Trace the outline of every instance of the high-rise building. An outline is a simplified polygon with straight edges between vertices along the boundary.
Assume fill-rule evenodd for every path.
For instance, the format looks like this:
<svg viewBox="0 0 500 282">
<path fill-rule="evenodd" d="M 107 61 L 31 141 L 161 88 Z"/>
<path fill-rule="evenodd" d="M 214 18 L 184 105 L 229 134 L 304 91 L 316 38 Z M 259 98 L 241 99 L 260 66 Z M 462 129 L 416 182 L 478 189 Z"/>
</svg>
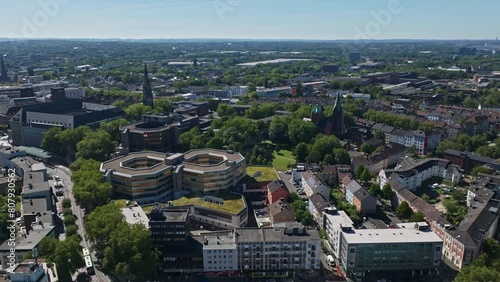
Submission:
<svg viewBox="0 0 500 282">
<path fill-rule="evenodd" d="M 143 87 L 143 105 L 152 107 L 153 108 L 154 107 L 154 103 L 153 94 L 151 86 L 148 75 L 147 65 L 145 64 L 144 74 Z"/>
<path fill-rule="evenodd" d="M 4 61 L 3 56 L 0 56 L 0 82 L 6 82 L 10 81 L 8 74 L 8 70 L 7 69 Z"/>
</svg>

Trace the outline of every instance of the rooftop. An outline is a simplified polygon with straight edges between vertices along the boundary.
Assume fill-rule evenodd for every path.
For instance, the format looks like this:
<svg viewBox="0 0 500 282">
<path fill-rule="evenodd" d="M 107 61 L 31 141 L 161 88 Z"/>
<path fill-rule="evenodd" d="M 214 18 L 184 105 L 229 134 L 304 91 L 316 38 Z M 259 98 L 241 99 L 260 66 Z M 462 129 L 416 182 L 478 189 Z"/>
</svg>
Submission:
<svg viewBox="0 0 500 282">
<path fill-rule="evenodd" d="M 239 163 L 245 161 L 245 159 L 240 153 L 229 151 L 225 151 L 213 149 L 199 149 L 189 151 L 184 154 L 184 159 L 183 163 L 184 167 L 184 170 L 199 171 L 201 172 L 210 171 L 226 170 L 228 166 L 229 168 L 231 162 L 235 163 Z"/>
<path fill-rule="evenodd" d="M 142 224 L 147 228 L 149 228 L 149 223 L 148 225 L 149 220 L 143 209 L 139 206 L 127 206 L 129 207 L 122 208 L 121 211 L 125 218 L 125 221 L 130 224 Z"/>
<path fill-rule="evenodd" d="M 412 229 L 400 228 L 398 229 L 359 229 L 341 233 L 349 244 L 364 244 L 387 243 L 414 243 L 437 242 L 443 242 L 433 231 L 421 231 L 417 229 Z"/>
<path fill-rule="evenodd" d="M 205 195 L 201 195 L 192 193 L 183 197 L 173 201 L 173 206 L 180 206 L 195 205 L 208 208 L 225 212 L 235 215 L 239 214 L 242 210 L 246 208 L 246 205 L 241 195 L 225 192 L 220 192 L 213 196 Z"/>
<path fill-rule="evenodd" d="M 270 166 L 248 166 L 246 169 L 247 176 L 258 182 L 264 182 L 271 181 L 279 179 L 279 177 L 274 167 Z"/>
<path fill-rule="evenodd" d="M 134 153 L 131 153 L 125 156 L 120 157 L 103 162 L 99 171 L 104 172 L 109 169 L 113 169 L 116 173 L 126 175 L 136 175 L 149 174 L 161 172 L 171 167 L 164 162 L 165 157 L 165 153 L 153 152 L 138 152 Z M 153 166 L 153 162 L 155 163 Z"/>
<path fill-rule="evenodd" d="M 303 227 L 298 223 L 294 229 L 294 227 L 276 228 L 240 228 L 236 229 L 237 238 L 237 242 L 288 242 L 303 241 L 320 240 L 318 232 L 315 228 L 313 229 L 307 229 Z"/>
<path fill-rule="evenodd" d="M 47 226 L 42 229 L 35 229 L 31 231 L 24 237 L 16 237 L 16 250 L 21 251 L 30 251 L 39 244 L 40 241 L 51 233 L 55 227 L 53 226 Z M 11 247 L 8 245 L 8 241 L 5 241 L 0 247 L 0 251 L 9 251 Z"/>
</svg>

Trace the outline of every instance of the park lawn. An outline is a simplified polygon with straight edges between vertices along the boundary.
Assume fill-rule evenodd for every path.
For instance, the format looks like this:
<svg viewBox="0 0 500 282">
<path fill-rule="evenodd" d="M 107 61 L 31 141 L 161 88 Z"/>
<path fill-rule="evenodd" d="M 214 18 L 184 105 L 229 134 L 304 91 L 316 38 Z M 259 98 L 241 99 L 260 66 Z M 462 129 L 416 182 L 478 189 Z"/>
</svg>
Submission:
<svg viewBox="0 0 500 282">
<path fill-rule="evenodd" d="M 274 152 L 273 153 L 274 158 L 272 163 L 276 170 L 280 171 L 284 171 L 288 169 L 289 169 L 288 164 L 292 165 L 296 163 L 296 161 L 292 154 L 292 152 L 288 150 L 281 150 L 277 152 L 276 151 Z"/>
</svg>

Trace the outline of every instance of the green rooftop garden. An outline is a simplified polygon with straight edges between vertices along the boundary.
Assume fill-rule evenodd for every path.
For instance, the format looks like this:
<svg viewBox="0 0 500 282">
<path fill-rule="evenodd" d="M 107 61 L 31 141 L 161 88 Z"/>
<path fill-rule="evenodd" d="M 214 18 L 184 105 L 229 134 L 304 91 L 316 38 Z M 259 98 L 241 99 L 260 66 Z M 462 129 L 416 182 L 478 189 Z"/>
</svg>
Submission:
<svg viewBox="0 0 500 282">
<path fill-rule="evenodd" d="M 249 178 L 249 182 L 260 182 L 271 181 L 279 179 L 279 177 L 274 168 L 275 167 L 267 166 L 249 166 L 246 168 L 247 178 L 248 180 Z"/>
<path fill-rule="evenodd" d="M 220 204 L 208 202 L 201 199 L 204 195 L 192 193 L 183 197 L 173 201 L 173 206 L 196 205 L 230 213 L 236 215 L 240 212 L 245 208 L 245 204 L 240 195 L 225 192 L 221 192 L 211 196 L 222 199 L 224 200 L 224 204 Z"/>
</svg>

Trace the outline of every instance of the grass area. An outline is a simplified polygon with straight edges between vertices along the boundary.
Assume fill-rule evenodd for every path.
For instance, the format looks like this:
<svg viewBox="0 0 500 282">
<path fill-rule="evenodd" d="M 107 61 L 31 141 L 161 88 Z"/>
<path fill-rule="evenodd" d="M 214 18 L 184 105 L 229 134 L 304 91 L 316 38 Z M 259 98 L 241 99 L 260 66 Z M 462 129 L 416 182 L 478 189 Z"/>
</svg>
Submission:
<svg viewBox="0 0 500 282">
<path fill-rule="evenodd" d="M 247 177 L 250 182 L 259 182 L 272 181 L 278 179 L 279 179 L 279 177 L 274 168 L 275 167 L 267 166 L 248 166 L 246 169 Z"/>
<path fill-rule="evenodd" d="M 150 214 L 152 210 L 155 205 L 150 205 L 146 206 L 141 206 L 141 207 L 148 216 Z"/>
<path fill-rule="evenodd" d="M 219 193 L 213 196 L 215 197 L 223 199 L 225 203 L 221 204 L 213 203 L 202 200 L 203 195 L 193 193 L 185 196 L 179 199 L 173 201 L 173 206 L 196 205 L 230 213 L 235 215 L 242 211 L 245 207 L 245 204 L 240 195 L 229 193 Z"/>
<path fill-rule="evenodd" d="M 288 164 L 292 165 L 296 163 L 296 161 L 292 154 L 292 152 L 288 150 L 279 150 L 281 151 L 277 151 L 273 152 L 273 154 L 274 158 L 272 163 L 276 170 L 280 171 L 284 171 L 288 169 Z"/>
</svg>

